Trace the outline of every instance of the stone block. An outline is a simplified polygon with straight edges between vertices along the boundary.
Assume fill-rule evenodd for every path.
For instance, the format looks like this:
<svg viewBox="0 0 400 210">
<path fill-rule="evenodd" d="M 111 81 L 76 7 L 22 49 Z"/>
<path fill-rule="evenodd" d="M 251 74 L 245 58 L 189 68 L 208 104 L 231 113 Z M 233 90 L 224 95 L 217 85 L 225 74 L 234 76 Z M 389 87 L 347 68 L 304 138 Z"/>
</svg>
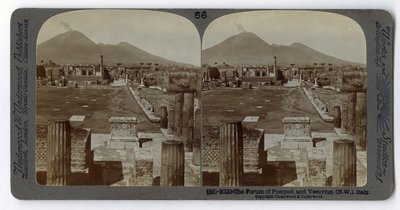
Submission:
<svg viewBox="0 0 400 210">
<path fill-rule="evenodd" d="M 153 158 L 150 152 L 150 151 L 142 149 L 138 149 L 136 150 L 135 151 L 135 163 L 133 171 L 132 181 L 132 185 L 137 186 L 152 186 L 153 180 Z"/>
<path fill-rule="evenodd" d="M 282 140 L 281 144 L 281 148 L 286 149 L 298 149 L 299 147 L 298 142 L 292 141 L 288 141 Z"/>
<path fill-rule="evenodd" d="M 303 148 L 307 148 L 312 147 L 312 142 L 310 129 L 310 125 L 311 121 L 309 117 L 286 117 L 282 120 L 284 124 L 284 138 L 281 143 L 281 148 L 290 149 Z"/>
<path fill-rule="evenodd" d="M 136 141 L 118 141 L 110 140 L 109 145 L 108 143 L 108 148 L 111 149 L 130 149 L 137 148 L 138 146 L 138 142 Z"/>
<path fill-rule="evenodd" d="M 299 149 L 304 148 L 311 148 L 312 146 L 312 142 L 308 141 L 306 142 L 298 142 L 298 147 Z"/>
<path fill-rule="evenodd" d="M 137 121 L 136 117 L 112 117 L 109 119 L 111 131 L 111 138 L 109 141 L 108 148 L 115 149 L 130 149 L 135 147 L 138 143 L 137 144 L 138 138 L 137 129 L 136 127 Z"/>
<path fill-rule="evenodd" d="M 307 182 L 307 186 L 325 186 L 326 184 L 326 158 L 322 149 L 312 148 L 307 150 L 308 160 Z"/>
<path fill-rule="evenodd" d="M 298 138 L 299 137 L 311 137 L 310 127 L 311 121 L 309 117 L 286 117 L 282 120 L 284 124 L 284 132 L 285 138 L 289 138 L 294 137 Z"/>
<path fill-rule="evenodd" d="M 137 121 L 136 117 L 112 117 L 109 119 L 111 130 L 111 136 L 114 137 L 132 137 L 137 136 L 137 131 L 136 127 Z"/>
</svg>

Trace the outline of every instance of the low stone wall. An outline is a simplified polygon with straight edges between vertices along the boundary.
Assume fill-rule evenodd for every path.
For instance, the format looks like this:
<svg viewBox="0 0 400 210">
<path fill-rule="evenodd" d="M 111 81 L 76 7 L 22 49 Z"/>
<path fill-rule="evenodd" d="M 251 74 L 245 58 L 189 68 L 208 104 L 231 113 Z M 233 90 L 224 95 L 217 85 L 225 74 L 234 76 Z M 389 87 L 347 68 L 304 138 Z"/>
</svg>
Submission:
<svg viewBox="0 0 400 210">
<path fill-rule="evenodd" d="M 76 85 L 74 84 L 82 85 L 86 84 L 89 85 L 93 85 L 101 83 L 102 79 L 103 80 L 101 76 L 79 76 L 69 75 L 71 76 L 67 76 L 68 84 L 71 85 Z"/>
<path fill-rule="evenodd" d="M 243 157 L 244 172 L 256 172 L 260 170 L 267 160 L 264 151 L 264 130 L 260 129 L 254 129 L 243 127 Z M 203 142 L 202 151 L 202 171 L 219 171 L 219 128 L 212 126 L 203 126 L 205 139 Z"/>
<path fill-rule="evenodd" d="M 153 109 L 152 106 L 150 110 L 149 109 L 149 103 L 151 107 L 151 105 L 146 99 L 146 102 L 148 103 L 144 103 L 143 98 L 140 97 L 139 93 L 131 88 L 129 88 L 129 89 L 135 100 L 138 104 L 139 106 L 145 114 L 145 115 L 151 122 L 156 123 L 160 122 L 160 118 L 154 115 Z"/>
<path fill-rule="evenodd" d="M 303 90 L 307 97 L 310 101 L 311 103 L 314 107 L 320 116 L 322 120 L 323 120 L 326 122 L 331 122 L 333 121 L 333 117 L 329 116 L 328 111 L 326 106 L 323 102 L 313 95 L 311 91 L 306 89 L 307 88 L 303 88 Z"/>
<path fill-rule="evenodd" d="M 91 129 L 77 128 L 72 127 L 71 130 L 71 172 L 87 172 L 87 169 L 92 165 L 93 161 L 93 151 L 91 151 Z M 37 126 L 36 139 L 36 171 L 47 171 L 47 126 Z"/>
</svg>

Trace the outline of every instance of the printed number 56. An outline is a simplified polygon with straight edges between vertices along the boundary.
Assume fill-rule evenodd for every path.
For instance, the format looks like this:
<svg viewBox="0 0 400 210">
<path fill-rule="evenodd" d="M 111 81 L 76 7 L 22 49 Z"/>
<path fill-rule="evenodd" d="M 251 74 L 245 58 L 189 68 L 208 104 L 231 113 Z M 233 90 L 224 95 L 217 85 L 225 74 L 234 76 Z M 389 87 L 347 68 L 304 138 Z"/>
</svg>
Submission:
<svg viewBox="0 0 400 210">
<path fill-rule="evenodd" d="M 201 11 L 197 11 L 196 13 L 195 11 L 195 18 L 197 19 L 201 19 L 199 18 L 203 19 L 206 19 L 207 17 L 207 12 L 205 11 L 199 12 Z"/>
</svg>

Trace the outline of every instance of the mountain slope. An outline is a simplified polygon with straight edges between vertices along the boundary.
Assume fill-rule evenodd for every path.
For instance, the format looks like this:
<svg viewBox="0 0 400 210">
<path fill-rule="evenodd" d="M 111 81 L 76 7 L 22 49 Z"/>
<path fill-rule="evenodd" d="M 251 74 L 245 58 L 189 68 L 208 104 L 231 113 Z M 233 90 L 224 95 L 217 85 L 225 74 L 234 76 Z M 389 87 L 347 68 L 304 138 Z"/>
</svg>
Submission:
<svg viewBox="0 0 400 210">
<path fill-rule="evenodd" d="M 103 44 L 96 44 L 82 33 L 78 31 L 67 31 L 67 32 L 60 34 L 37 46 L 37 62 L 50 60 L 56 63 L 63 64 L 96 64 L 100 62 L 100 55 L 104 55 L 104 63 L 109 65 L 118 63 L 129 64 L 145 62 L 144 63 L 152 62 L 150 63 L 169 64 L 178 64 L 177 62 L 169 60 L 163 58 L 149 53 L 126 42 L 121 42 L 117 45 Z"/>
<path fill-rule="evenodd" d="M 278 65 L 284 65 L 288 66 L 293 63 L 299 66 L 302 65 L 311 65 L 314 63 L 331 63 L 336 65 L 347 64 L 357 64 L 352 62 L 342 60 L 322 53 L 300 43 L 294 43 L 288 46 L 282 45 L 270 45 L 253 33 L 249 32 L 244 32 L 239 34 L 232 36 L 216 45 L 202 51 L 202 63 L 211 65 L 211 64 L 224 62 L 233 65 L 272 65 L 274 61 L 272 57 L 276 56 Z"/>
</svg>

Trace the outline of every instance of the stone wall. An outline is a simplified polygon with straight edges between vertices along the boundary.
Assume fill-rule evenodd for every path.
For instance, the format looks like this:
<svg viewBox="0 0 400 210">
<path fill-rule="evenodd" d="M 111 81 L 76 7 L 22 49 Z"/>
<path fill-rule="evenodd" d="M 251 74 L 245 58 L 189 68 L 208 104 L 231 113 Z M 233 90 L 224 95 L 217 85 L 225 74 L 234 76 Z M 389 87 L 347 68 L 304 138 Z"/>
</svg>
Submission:
<svg viewBox="0 0 400 210">
<path fill-rule="evenodd" d="M 264 151 L 264 130 L 260 129 L 255 129 L 243 127 L 243 154 L 244 172 L 253 172 L 258 171 L 267 160 Z M 218 171 L 219 149 L 219 128 L 211 126 L 204 126 L 204 139 L 202 149 L 202 167 L 203 171 Z"/>
<path fill-rule="evenodd" d="M 87 172 L 87 170 L 91 165 L 93 161 L 93 151 L 91 151 L 91 129 L 76 128 L 72 127 L 71 130 L 71 172 Z M 47 169 L 47 126 L 41 126 L 37 126 L 36 139 L 36 171 L 46 171 Z"/>
</svg>

